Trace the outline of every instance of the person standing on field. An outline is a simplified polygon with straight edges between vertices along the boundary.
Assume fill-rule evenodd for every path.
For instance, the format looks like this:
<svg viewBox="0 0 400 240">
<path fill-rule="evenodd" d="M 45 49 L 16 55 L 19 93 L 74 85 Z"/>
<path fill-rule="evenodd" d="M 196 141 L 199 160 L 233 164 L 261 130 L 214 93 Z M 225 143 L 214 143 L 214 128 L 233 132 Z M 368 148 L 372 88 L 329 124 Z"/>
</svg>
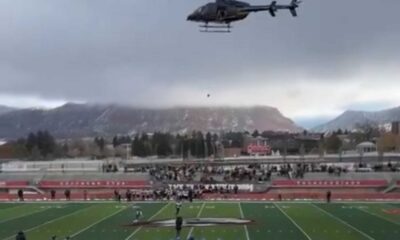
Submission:
<svg viewBox="0 0 400 240">
<path fill-rule="evenodd" d="M 55 200 L 56 195 L 56 191 L 54 190 L 55 189 L 51 190 L 50 195 L 51 193 L 51 200 Z"/>
<path fill-rule="evenodd" d="M 181 216 L 178 216 L 176 219 L 176 239 L 180 239 L 180 233 L 182 228 L 183 220 Z"/>
<path fill-rule="evenodd" d="M 331 191 L 328 191 L 326 195 L 327 203 L 330 203 L 331 201 Z"/>
<path fill-rule="evenodd" d="M 26 240 L 26 238 L 24 232 L 20 231 L 17 233 L 16 240 Z"/>
<path fill-rule="evenodd" d="M 182 206 L 182 203 L 179 199 L 176 203 L 176 216 L 178 216 L 180 212 L 180 210 Z"/>
</svg>

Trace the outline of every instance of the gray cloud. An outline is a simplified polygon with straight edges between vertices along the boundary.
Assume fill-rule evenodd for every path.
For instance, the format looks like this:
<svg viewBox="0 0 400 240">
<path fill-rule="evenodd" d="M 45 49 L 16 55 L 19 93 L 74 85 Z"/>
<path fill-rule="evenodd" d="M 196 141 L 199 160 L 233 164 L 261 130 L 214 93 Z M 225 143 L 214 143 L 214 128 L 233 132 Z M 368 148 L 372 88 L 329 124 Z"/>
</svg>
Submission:
<svg viewBox="0 0 400 240">
<path fill-rule="evenodd" d="M 207 1 L 167 0 L 61 0 L 57 1 L 49 0 L 26 1 L 22 0 L 2 0 L 0 6 L 0 94 L 33 95 L 48 99 L 81 100 L 95 102 L 120 102 L 142 105 L 162 105 L 202 103 L 194 99 L 183 98 L 185 92 L 209 92 L 223 95 L 227 91 L 245 90 L 248 85 L 289 86 L 300 78 L 317 80 L 328 84 L 356 77 L 362 68 L 377 72 L 381 66 L 400 65 L 400 14 L 400 0 L 359 0 L 345 1 L 305 0 L 299 11 L 299 17 L 295 19 L 286 12 L 279 12 L 277 18 L 272 18 L 266 13 L 251 14 L 245 21 L 237 23 L 232 34 L 202 34 L 197 31 L 197 24 L 185 22 L 186 14 Z M 294 99 L 305 93 L 300 89 L 281 90 L 283 98 Z M 264 4 L 262 0 L 247 0 L 255 4 Z M 244 93 L 238 99 L 248 96 L 252 93 Z"/>
</svg>

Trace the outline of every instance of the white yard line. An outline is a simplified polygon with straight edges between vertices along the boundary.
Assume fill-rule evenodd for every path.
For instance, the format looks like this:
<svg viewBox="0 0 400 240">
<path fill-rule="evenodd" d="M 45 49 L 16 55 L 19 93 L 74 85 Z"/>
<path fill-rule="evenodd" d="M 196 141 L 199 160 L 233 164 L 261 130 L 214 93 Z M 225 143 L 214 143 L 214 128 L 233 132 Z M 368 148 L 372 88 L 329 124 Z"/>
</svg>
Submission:
<svg viewBox="0 0 400 240">
<path fill-rule="evenodd" d="M 87 210 L 91 208 L 90 206 L 73 212 L 69 214 L 58 217 L 48 221 L 36 226 L 31 228 L 24 231 L 26 233 L 34 230 L 39 228 L 43 226 L 54 222 L 65 218 L 76 214 Z M 3 239 L 5 240 L 12 239 L 16 236 L 12 235 L 14 236 L 10 236 Z"/>
<path fill-rule="evenodd" d="M 310 236 L 294 221 L 289 215 L 285 212 L 275 203 L 273 203 L 278 210 L 280 210 L 280 212 L 284 214 L 296 227 L 308 238 L 306 239 L 312 240 Z"/>
<path fill-rule="evenodd" d="M 323 209 L 312 203 L 310 204 L 315 207 L 317 209 L 323 212 L 329 216 L 340 222 L 345 225 L 351 228 L 361 234 L 365 237 L 371 240 L 376 240 L 367 234 L 358 229 L 347 222 L 337 217 Z"/>
<path fill-rule="evenodd" d="M 362 211 L 375 217 L 377 217 L 384 220 L 397 225 L 400 225 L 400 223 L 396 222 L 392 220 L 379 215 L 365 210 L 366 209 L 359 208 L 355 208 Z"/>
<path fill-rule="evenodd" d="M 126 208 L 122 208 L 117 211 L 105 217 L 104 217 L 90 225 L 84 228 L 70 236 L 72 238 L 73 238 L 82 233 L 83 232 L 84 232 L 95 225 L 100 223 L 105 220 L 123 211 L 124 210 L 128 209 Z"/>
<path fill-rule="evenodd" d="M 152 220 L 153 219 L 163 211 L 171 204 L 169 203 L 167 203 L 167 204 L 163 206 L 160 210 L 148 219 L 148 221 Z M 132 237 L 138 232 L 142 229 L 142 226 L 139 227 L 131 234 L 126 238 L 125 239 L 125 240 L 129 240 Z"/>
<path fill-rule="evenodd" d="M 204 201 L 196 217 L 197 218 L 199 218 L 200 217 L 202 212 L 204 208 L 206 203 Z M 188 234 L 186 239 L 189 239 L 187 238 L 191 237 L 192 234 L 194 230 L 194 226 L 193 228 L 192 226 Z"/>
<path fill-rule="evenodd" d="M 246 223 L 244 226 L 246 237 L 247 240 L 250 240 L 248 229 Z M 244 219 L 244 215 L 241 205 L 240 201 L 238 204 L 239 206 L 240 214 L 242 219 Z"/>
<path fill-rule="evenodd" d="M 30 212 L 26 214 L 19 216 L 10 218 L 0 221 L 0 224 L 6 222 L 20 218 L 25 217 L 27 217 L 33 214 L 43 212 L 49 209 L 49 208 L 45 209 L 39 209 L 32 212 Z"/>
</svg>

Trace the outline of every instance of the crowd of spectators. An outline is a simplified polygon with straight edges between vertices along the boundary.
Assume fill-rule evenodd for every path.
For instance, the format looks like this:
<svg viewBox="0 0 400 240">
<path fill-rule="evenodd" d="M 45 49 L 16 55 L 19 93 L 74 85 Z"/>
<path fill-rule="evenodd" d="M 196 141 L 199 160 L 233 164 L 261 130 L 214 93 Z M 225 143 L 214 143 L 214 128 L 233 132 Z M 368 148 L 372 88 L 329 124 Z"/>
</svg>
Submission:
<svg viewBox="0 0 400 240">
<path fill-rule="evenodd" d="M 117 201 L 125 201 L 148 200 L 174 200 L 181 199 L 190 201 L 194 199 L 201 199 L 204 193 L 219 193 L 223 194 L 230 193 L 236 194 L 240 191 L 238 185 L 222 184 L 195 184 L 193 185 L 185 185 L 177 186 L 171 185 L 163 187 L 158 188 L 153 190 L 129 190 L 124 191 L 114 190 L 114 199 Z"/>
<path fill-rule="evenodd" d="M 199 172 L 199 166 L 188 166 L 184 165 L 179 167 L 171 166 L 159 166 L 150 168 L 149 171 L 150 175 L 154 177 L 156 180 L 161 181 L 169 181 L 186 182 L 193 181 L 193 180 L 195 176 L 196 172 Z"/>
<path fill-rule="evenodd" d="M 257 182 L 270 182 L 273 175 L 290 179 L 303 179 L 307 173 L 318 172 L 323 172 L 333 176 L 341 176 L 349 171 L 347 167 L 340 165 L 329 165 L 322 163 L 304 163 L 288 164 L 239 164 L 235 166 L 217 166 L 202 164 L 198 164 L 174 166 L 160 165 L 144 167 L 140 167 L 137 171 L 144 172 L 148 172 L 152 178 L 156 181 L 167 183 L 192 183 L 194 182 L 206 184 L 218 183 Z M 388 167 L 374 167 L 370 169 L 376 171 L 388 168 L 390 169 L 394 169 L 393 164 Z M 365 164 L 354 166 L 354 169 L 363 168 Z"/>
</svg>

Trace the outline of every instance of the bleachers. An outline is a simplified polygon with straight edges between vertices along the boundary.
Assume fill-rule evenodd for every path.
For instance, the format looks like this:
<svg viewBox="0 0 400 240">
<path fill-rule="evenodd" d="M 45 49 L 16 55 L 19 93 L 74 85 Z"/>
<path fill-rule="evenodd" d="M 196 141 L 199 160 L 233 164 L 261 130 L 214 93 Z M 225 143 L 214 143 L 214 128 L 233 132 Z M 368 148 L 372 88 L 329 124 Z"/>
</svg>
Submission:
<svg viewBox="0 0 400 240">
<path fill-rule="evenodd" d="M 14 161 L 1 164 L 1 171 L 4 172 L 101 172 L 104 161 L 96 160 L 79 159 L 75 160 L 67 160 L 45 161 Z"/>
<path fill-rule="evenodd" d="M 333 174 L 329 174 L 326 172 L 307 172 L 304 176 L 305 180 L 323 180 L 321 179 L 330 180 L 358 180 L 379 179 L 385 179 L 387 180 L 396 179 L 400 178 L 400 173 L 398 172 L 367 172 L 363 173 L 359 172 L 352 172 L 342 173 L 339 175 Z M 287 176 L 282 176 L 274 175 L 272 180 L 283 180 L 287 179 Z"/>
</svg>

